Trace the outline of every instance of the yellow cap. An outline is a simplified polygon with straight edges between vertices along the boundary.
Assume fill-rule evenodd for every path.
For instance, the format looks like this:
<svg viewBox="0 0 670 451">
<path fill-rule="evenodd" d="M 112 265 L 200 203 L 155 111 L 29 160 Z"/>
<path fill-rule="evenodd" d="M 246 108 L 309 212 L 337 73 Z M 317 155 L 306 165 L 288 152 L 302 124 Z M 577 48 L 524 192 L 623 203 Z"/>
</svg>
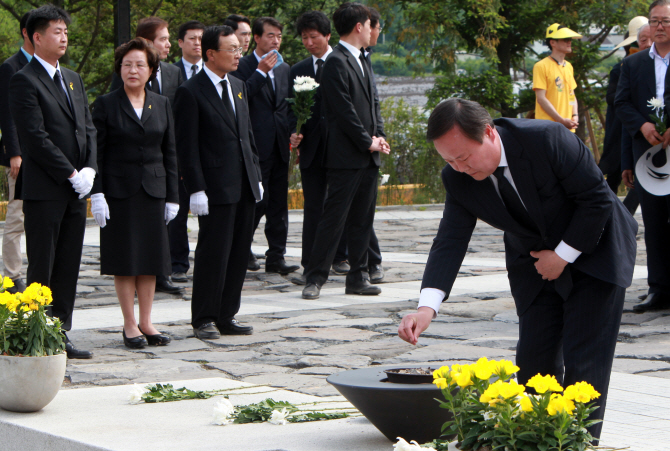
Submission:
<svg viewBox="0 0 670 451">
<path fill-rule="evenodd" d="M 546 34 L 546 38 L 550 39 L 554 39 L 559 40 L 557 39 L 573 38 L 577 39 L 582 38 L 582 36 L 566 27 L 558 29 L 561 25 L 559 23 L 555 23 L 547 28 Z"/>
</svg>

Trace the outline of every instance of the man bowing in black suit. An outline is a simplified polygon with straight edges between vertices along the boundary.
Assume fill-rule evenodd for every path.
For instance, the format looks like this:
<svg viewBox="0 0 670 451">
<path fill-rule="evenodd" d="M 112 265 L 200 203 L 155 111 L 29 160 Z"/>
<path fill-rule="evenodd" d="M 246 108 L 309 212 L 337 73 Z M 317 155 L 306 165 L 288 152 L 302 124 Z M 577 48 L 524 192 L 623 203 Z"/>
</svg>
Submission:
<svg viewBox="0 0 670 451">
<path fill-rule="evenodd" d="M 24 213 L 28 263 L 27 284 L 37 282 L 50 287 L 53 293 L 51 313 L 62 321 L 64 330 L 70 331 L 85 230 L 87 204 L 84 198 L 91 190 L 96 172 L 96 131 L 92 123 L 83 81 L 77 73 L 61 67 L 58 60 L 66 51 L 68 42 L 67 29 L 70 19 L 66 12 L 52 5 L 45 5 L 33 11 L 28 20 L 26 27 L 36 52 L 30 63 L 11 78 L 10 85 L 10 109 L 15 122 L 21 146 L 23 160 L 19 176 Z M 68 339 L 66 349 L 69 358 L 92 358 L 91 352 L 76 349 Z"/>
<path fill-rule="evenodd" d="M 609 188 L 589 151 L 579 139 L 562 125 L 546 121 L 504 118 L 493 121 L 487 111 L 475 102 L 453 98 L 439 104 L 430 116 L 427 135 L 447 164 L 441 175 L 447 194 L 443 218 L 430 252 L 423 279 L 418 312 L 404 316 L 399 327 L 399 337 L 414 344 L 439 310 L 440 303 L 448 297 L 466 252 L 477 218 L 504 231 L 507 269 L 519 319 L 519 338 L 516 363 L 521 369 L 517 376 L 522 384 L 538 373 L 554 375 L 560 383 L 589 382 L 601 395 L 593 418 L 603 419 L 611 369 L 623 306 L 625 289 L 631 284 L 635 260 L 637 223 Z M 602 422 L 589 429 L 595 438 L 599 438 Z"/>
<path fill-rule="evenodd" d="M 175 119 L 177 151 L 181 170 L 187 191 L 190 195 L 190 211 L 198 217 L 199 231 L 194 264 L 192 307 L 192 324 L 196 337 L 202 339 L 216 339 L 222 334 L 252 334 L 252 327 L 240 325 L 234 317 L 239 310 L 241 292 L 244 281 L 249 250 L 254 231 L 253 224 L 255 202 L 262 200 L 261 173 L 255 146 L 247 101 L 247 90 L 243 82 L 228 75 L 237 69 L 242 50 L 232 29 L 227 26 L 213 26 L 205 29 L 202 40 L 203 58 L 205 62 L 203 69 L 179 88 L 175 100 Z"/>
</svg>

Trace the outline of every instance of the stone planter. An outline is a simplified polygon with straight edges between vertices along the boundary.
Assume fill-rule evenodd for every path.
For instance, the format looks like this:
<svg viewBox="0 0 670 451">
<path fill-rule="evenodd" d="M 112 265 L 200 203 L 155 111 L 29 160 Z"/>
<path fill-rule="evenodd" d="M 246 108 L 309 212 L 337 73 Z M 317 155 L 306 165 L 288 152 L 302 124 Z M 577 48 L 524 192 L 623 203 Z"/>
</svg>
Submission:
<svg viewBox="0 0 670 451">
<path fill-rule="evenodd" d="M 383 366 L 347 371 L 329 376 L 327 380 L 376 427 L 391 441 L 396 442 L 396 437 L 402 437 L 408 441 L 415 440 L 419 443 L 429 442 L 440 437 L 442 425 L 452 417 L 448 410 L 440 408 L 437 400 L 442 398 L 441 390 L 431 383 L 415 384 L 389 383 L 384 370 L 400 367 L 396 365 L 392 367 Z M 419 367 L 424 365 L 402 365 L 403 368 Z"/>
<path fill-rule="evenodd" d="M 66 366 L 66 353 L 53 356 L 34 357 L 16 356 L 0 356 L 0 409 L 16 412 L 34 412 L 40 410 L 52 401 L 60 389 L 64 378 Z"/>
</svg>

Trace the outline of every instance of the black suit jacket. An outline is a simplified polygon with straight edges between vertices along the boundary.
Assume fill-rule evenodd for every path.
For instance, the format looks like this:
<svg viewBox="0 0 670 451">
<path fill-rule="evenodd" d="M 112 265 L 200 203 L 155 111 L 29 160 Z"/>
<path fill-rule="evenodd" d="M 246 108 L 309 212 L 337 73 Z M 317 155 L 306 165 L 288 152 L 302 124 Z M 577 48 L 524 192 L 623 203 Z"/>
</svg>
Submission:
<svg viewBox="0 0 670 451">
<path fill-rule="evenodd" d="M 160 62 L 161 82 L 161 94 L 169 98 L 171 106 L 174 104 L 176 91 L 179 86 L 187 79 L 182 76 L 182 73 L 180 69 L 174 65 L 162 61 Z M 120 77 L 115 72 L 112 78 L 112 82 L 110 86 L 110 92 L 114 91 L 122 87 L 123 83 Z M 149 84 L 146 85 L 149 89 Z"/>
<path fill-rule="evenodd" d="M 639 128 L 646 122 L 654 122 L 648 117 L 654 112 L 646 103 L 656 95 L 656 86 L 654 61 L 649 55 L 649 49 L 636 53 L 624 59 L 621 68 L 621 72 L 615 97 L 615 103 L 616 113 L 622 124 L 624 129 L 632 137 L 632 146 L 622 145 L 622 170 L 633 169 L 639 157 L 652 146 L 644 137 Z M 670 89 L 668 89 L 668 77 L 666 73 L 665 102 L 666 106 L 665 117 L 667 122 L 670 105 Z"/>
<path fill-rule="evenodd" d="M 325 154 L 325 150 L 327 133 L 327 123 L 322 103 L 321 87 L 319 85 L 314 96 L 314 105 L 311 110 L 312 114 L 310 118 L 302 127 L 301 132 L 303 139 L 299 146 L 300 150 L 300 167 L 304 169 L 309 168 L 314 160 L 323 165 L 323 159 Z M 290 93 L 291 97 L 295 96 L 292 88 L 293 82 L 297 76 L 308 76 L 312 78 L 316 76 L 314 69 L 313 58 L 311 56 L 291 66 L 290 76 L 291 84 Z M 292 131 L 295 131 L 295 119 L 292 117 Z"/>
<path fill-rule="evenodd" d="M 522 226 L 510 216 L 489 177 L 480 182 L 447 166 L 441 174 L 447 192 L 444 214 L 430 252 L 421 288 L 430 287 L 445 291 L 448 297 L 466 252 L 476 221 L 480 219 L 494 227 L 504 231 L 506 262 L 512 292 L 519 316 L 529 307 L 546 282 L 541 277 L 534 266 L 536 260 L 529 255 L 530 251 L 553 250 L 562 240 L 582 253 L 572 265 L 576 269 L 598 279 L 623 287 L 629 286 L 632 280 L 636 251 L 637 223 L 606 184 L 589 151 L 580 140 L 561 125 L 548 121 L 517 119 L 496 119 L 494 124 L 502 140 L 510 171 L 520 196 L 538 230 L 532 231 Z"/>
<path fill-rule="evenodd" d="M 21 151 L 14 121 L 11 114 L 9 104 L 9 86 L 11 77 L 29 63 L 23 52 L 20 49 L 17 53 L 7 59 L 0 67 L 0 130 L 2 130 L 2 138 L 0 138 L 0 147 L 3 151 L 0 155 L 0 164 L 6 166 L 10 166 L 10 158 L 17 156 L 21 156 Z"/>
<path fill-rule="evenodd" d="M 610 174 L 616 171 L 620 170 L 621 164 L 622 140 L 622 132 L 623 130 L 621 122 L 616 115 L 615 97 L 620 76 L 622 63 L 616 63 L 610 72 L 606 96 L 607 106 L 605 136 L 603 148 L 603 153 L 599 165 L 600 168 L 604 174 Z"/>
<path fill-rule="evenodd" d="M 56 90 L 60 89 L 39 61 L 34 57 L 30 63 L 12 77 L 10 83 L 10 109 L 16 125 L 22 152 L 22 164 L 17 183 L 17 190 L 21 189 L 20 198 L 26 200 L 68 200 L 77 195 L 68 179 L 74 171 L 87 167 L 97 170 L 96 155 L 96 131 L 89 112 L 87 96 L 82 79 L 78 74 L 61 66 L 62 76 L 68 91 L 74 113 Z"/>
<path fill-rule="evenodd" d="M 376 115 L 371 76 L 363 77 L 357 59 L 343 45 L 337 45 L 328 57 L 324 65 L 321 83 L 321 89 L 328 126 L 327 148 L 325 166 L 329 168 L 346 169 L 360 169 L 368 167 L 372 161 L 376 166 L 380 165 L 379 152 L 370 152 L 369 148 L 377 131 Z"/>
<path fill-rule="evenodd" d="M 288 64 L 283 63 L 274 70 L 275 82 L 275 92 L 273 93 L 267 83 L 269 74 L 265 77 L 257 71 L 258 62 L 253 52 L 240 60 L 238 70 L 229 74 L 245 82 L 249 98 L 248 102 L 255 141 L 261 161 L 269 159 L 272 154 L 275 144 L 278 146 L 282 159 L 287 163 L 290 158 L 290 134 L 288 114 L 288 105 L 290 68 Z"/>
<path fill-rule="evenodd" d="M 167 98 L 145 89 L 146 96 L 141 120 L 136 114 L 123 88 L 97 98 L 93 112 L 93 122 L 97 131 L 97 152 L 98 174 L 95 179 L 92 193 L 103 192 L 106 196 L 123 199 L 131 197 L 143 187 L 148 194 L 157 198 L 164 198 L 168 202 L 178 203 L 177 165 L 172 112 Z"/>
<path fill-rule="evenodd" d="M 201 71 L 178 88 L 175 100 L 175 114 L 177 151 L 181 173 L 187 190 L 189 194 L 204 190 L 207 195 L 210 205 L 231 204 L 240 201 L 243 183 L 249 183 L 257 201 L 261 199 L 259 187 L 259 183 L 262 179 L 247 102 L 247 91 L 244 83 L 234 77 L 228 77 L 234 96 L 237 121 L 233 120 L 227 112 L 215 87 L 205 70 Z"/>
<path fill-rule="evenodd" d="M 188 79 L 182 59 L 181 59 L 175 63 L 173 65 L 179 68 L 181 73 L 181 77 L 183 81 L 187 81 Z"/>
<path fill-rule="evenodd" d="M 367 54 L 366 59 L 371 76 L 373 86 L 374 96 L 373 95 L 374 100 L 376 116 L 376 121 L 377 127 L 376 136 L 381 137 L 386 137 L 384 130 L 384 126 L 380 105 L 378 90 L 376 81 L 376 77 L 373 70 L 371 60 L 371 54 L 373 49 L 369 47 L 365 50 L 369 53 Z"/>
</svg>

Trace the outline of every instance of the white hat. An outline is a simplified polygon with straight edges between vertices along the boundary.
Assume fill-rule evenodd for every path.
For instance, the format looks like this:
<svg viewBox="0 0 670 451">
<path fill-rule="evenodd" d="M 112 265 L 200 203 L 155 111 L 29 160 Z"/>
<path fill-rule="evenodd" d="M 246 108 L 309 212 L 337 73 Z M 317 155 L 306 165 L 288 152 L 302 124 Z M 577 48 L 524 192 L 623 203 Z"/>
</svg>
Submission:
<svg viewBox="0 0 670 451">
<path fill-rule="evenodd" d="M 636 165 L 635 172 L 636 179 L 646 191 L 655 196 L 665 196 L 670 194 L 670 147 L 661 150 L 662 144 L 659 144 L 647 150 L 639 159 Z M 653 158 L 660 152 L 665 152 L 666 160 L 663 166 L 658 167 L 654 165 Z"/>
<path fill-rule="evenodd" d="M 629 23 L 628 28 L 629 37 L 614 47 L 617 49 L 629 45 L 637 41 L 637 35 L 640 28 L 648 23 L 648 18 L 644 16 L 637 16 L 632 19 Z"/>
</svg>

